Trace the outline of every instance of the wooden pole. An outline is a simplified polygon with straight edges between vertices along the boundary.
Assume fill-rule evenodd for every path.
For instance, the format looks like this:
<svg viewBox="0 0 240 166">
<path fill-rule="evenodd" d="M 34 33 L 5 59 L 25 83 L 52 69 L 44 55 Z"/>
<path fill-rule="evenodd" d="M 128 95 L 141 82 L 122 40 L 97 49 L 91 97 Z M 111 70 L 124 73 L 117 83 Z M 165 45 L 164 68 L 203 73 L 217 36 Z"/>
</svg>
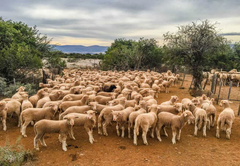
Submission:
<svg viewBox="0 0 240 166">
<path fill-rule="evenodd" d="M 194 78 L 192 78 L 192 81 L 189 88 L 190 90 L 194 81 Z"/>
<path fill-rule="evenodd" d="M 218 104 L 221 91 L 222 82 L 222 78 L 220 82 L 218 97 L 217 98 L 217 104 Z"/>
<path fill-rule="evenodd" d="M 215 79 L 215 74 L 211 77 L 214 77 L 212 79 L 211 92 L 212 94 L 214 91 Z"/>
<path fill-rule="evenodd" d="M 230 84 L 228 96 L 228 100 L 229 100 L 231 91 L 232 83 L 232 81 L 230 81 Z"/>
<path fill-rule="evenodd" d="M 207 72 L 207 76 L 205 84 L 203 89 L 205 90 L 206 85 L 207 85 L 209 74 L 209 72 Z"/>
<path fill-rule="evenodd" d="M 185 79 L 186 73 L 185 68 L 184 71 L 183 80 L 181 86 L 182 87 Z"/>
<path fill-rule="evenodd" d="M 239 105 L 238 112 L 238 117 L 240 113 L 240 103 Z"/>
<path fill-rule="evenodd" d="M 16 85 L 16 81 L 14 77 L 13 80 L 14 85 Z"/>
<path fill-rule="evenodd" d="M 218 82 L 218 77 L 216 75 L 215 81 L 214 94 L 216 93 L 216 90 Z"/>
</svg>

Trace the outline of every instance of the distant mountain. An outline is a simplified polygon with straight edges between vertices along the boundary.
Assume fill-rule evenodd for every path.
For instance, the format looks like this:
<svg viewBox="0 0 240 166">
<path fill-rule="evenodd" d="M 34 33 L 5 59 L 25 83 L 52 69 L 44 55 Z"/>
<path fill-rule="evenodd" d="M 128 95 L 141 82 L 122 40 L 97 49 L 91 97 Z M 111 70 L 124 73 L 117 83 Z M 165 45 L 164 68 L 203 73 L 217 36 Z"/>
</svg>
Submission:
<svg viewBox="0 0 240 166">
<path fill-rule="evenodd" d="M 55 45 L 55 49 L 56 49 L 65 53 L 88 53 L 92 54 L 99 53 L 105 53 L 103 52 L 107 51 L 107 48 L 109 47 L 105 46 L 94 45 L 90 46 L 76 45 Z"/>
</svg>

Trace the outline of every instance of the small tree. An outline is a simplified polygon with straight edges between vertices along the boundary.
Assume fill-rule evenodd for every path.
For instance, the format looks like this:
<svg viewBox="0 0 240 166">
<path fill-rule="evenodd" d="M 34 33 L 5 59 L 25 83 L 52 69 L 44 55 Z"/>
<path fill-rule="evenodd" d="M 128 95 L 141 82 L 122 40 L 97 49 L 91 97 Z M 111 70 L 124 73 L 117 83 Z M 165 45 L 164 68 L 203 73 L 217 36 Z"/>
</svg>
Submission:
<svg viewBox="0 0 240 166">
<path fill-rule="evenodd" d="M 202 88 L 201 83 L 203 78 L 202 75 L 204 67 L 209 56 L 211 56 L 217 52 L 221 49 L 223 49 L 222 45 L 228 44 L 226 39 L 222 36 L 219 35 L 216 29 L 216 23 L 212 23 L 207 20 L 197 23 L 193 22 L 188 25 L 178 27 L 178 31 L 175 33 L 169 33 L 164 34 L 164 39 L 167 43 L 167 53 L 171 60 L 174 60 L 182 65 L 188 66 L 191 70 L 194 80 L 194 86 L 193 90 L 194 90 L 192 94 L 195 95 L 197 91 L 199 95 L 202 93 Z"/>
</svg>

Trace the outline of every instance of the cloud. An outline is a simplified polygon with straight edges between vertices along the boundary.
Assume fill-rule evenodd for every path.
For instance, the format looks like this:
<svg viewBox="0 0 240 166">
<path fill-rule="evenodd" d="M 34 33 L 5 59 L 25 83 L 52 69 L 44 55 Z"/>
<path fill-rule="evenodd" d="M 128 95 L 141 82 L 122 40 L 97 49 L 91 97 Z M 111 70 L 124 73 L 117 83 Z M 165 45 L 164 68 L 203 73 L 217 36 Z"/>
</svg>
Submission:
<svg viewBox="0 0 240 166">
<path fill-rule="evenodd" d="M 0 15 L 5 19 L 11 19 L 15 21 L 22 21 L 26 23 L 30 26 L 36 25 L 42 34 L 47 34 L 48 36 L 53 38 L 53 42 L 60 43 L 69 43 L 73 44 L 73 40 L 77 44 L 89 43 L 110 44 L 114 39 L 122 37 L 126 38 L 137 39 L 141 37 L 158 39 L 160 42 L 162 39 L 162 35 L 168 31 L 173 32 L 177 30 L 176 26 L 187 24 L 193 21 L 203 20 L 208 19 L 214 22 L 216 21 L 220 23 L 217 27 L 218 27 L 223 35 L 227 37 L 229 32 L 237 32 L 240 28 L 240 0 L 232 0 L 226 1 L 222 0 L 214 1 L 205 0 L 197 1 L 187 0 L 183 1 L 175 0 L 160 0 L 130 0 L 126 1 L 120 0 L 62 0 L 43 0 L 39 1 L 25 0 L 1 0 L 0 11 Z M 235 38 L 233 39 L 237 41 L 239 39 Z"/>
</svg>

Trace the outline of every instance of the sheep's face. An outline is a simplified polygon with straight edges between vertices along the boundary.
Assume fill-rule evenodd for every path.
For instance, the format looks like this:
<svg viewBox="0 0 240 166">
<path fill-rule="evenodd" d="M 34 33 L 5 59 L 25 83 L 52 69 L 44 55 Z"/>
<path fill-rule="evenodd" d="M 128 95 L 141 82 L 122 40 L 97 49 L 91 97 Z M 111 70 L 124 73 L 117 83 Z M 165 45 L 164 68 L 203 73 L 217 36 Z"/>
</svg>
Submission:
<svg viewBox="0 0 240 166">
<path fill-rule="evenodd" d="M 195 119 L 195 118 L 192 113 L 193 112 L 191 112 L 188 110 L 186 110 L 183 114 L 184 117 L 187 118 L 188 124 L 194 123 Z"/>
<path fill-rule="evenodd" d="M 152 112 L 157 113 L 158 109 L 158 108 L 157 104 L 155 104 L 151 105 L 148 109 L 148 112 Z"/>
<path fill-rule="evenodd" d="M 5 108 L 6 104 L 6 102 L 4 101 L 0 101 L 0 110 L 3 110 Z"/>
<path fill-rule="evenodd" d="M 92 110 L 96 111 L 97 107 L 97 102 L 90 102 L 89 105 L 90 106 Z"/>
<path fill-rule="evenodd" d="M 177 111 L 180 113 L 182 113 L 182 104 L 180 103 L 178 103 L 173 106 L 176 107 Z"/>
<path fill-rule="evenodd" d="M 119 104 L 119 100 L 113 100 L 111 101 L 110 101 L 106 104 L 110 106 L 115 106 L 115 105 Z"/>
<path fill-rule="evenodd" d="M 194 104 L 195 105 L 199 105 L 200 104 L 200 100 L 198 98 L 194 98 L 191 100 Z"/>
<path fill-rule="evenodd" d="M 96 111 L 90 110 L 86 112 L 87 114 L 87 119 L 96 120 Z"/>
<path fill-rule="evenodd" d="M 122 114 L 118 112 L 118 113 L 113 112 L 113 121 L 118 121 L 122 118 Z"/>
<path fill-rule="evenodd" d="M 229 106 L 230 102 L 231 103 L 233 102 L 226 100 L 221 100 L 220 104 L 218 104 L 222 107 L 226 107 Z"/>
</svg>

